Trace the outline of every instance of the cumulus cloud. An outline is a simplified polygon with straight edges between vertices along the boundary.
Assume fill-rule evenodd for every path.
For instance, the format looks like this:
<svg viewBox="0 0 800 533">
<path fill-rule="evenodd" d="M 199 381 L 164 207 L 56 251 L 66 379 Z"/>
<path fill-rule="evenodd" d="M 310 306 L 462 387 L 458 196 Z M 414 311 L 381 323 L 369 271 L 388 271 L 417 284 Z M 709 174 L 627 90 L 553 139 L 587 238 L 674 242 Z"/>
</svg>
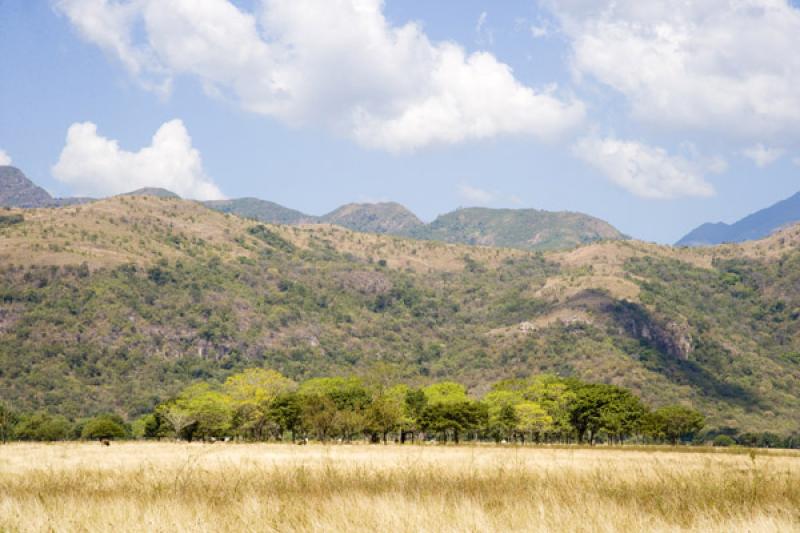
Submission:
<svg viewBox="0 0 800 533">
<path fill-rule="evenodd" d="M 0 166 L 12 165 L 12 161 L 11 157 L 7 154 L 7 152 L 2 149 L 0 149 Z"/>
<path fill-rule="evenodd" d="M 714 187 L 703 178 L 705 173 L 722 171 L 724 166 L 719 159 L 708 161 L 690 160 L 683 157 L 670 155 L 664 149 L 647 145 L 639 142 L 621 140 L 614 138 L 601 138 L 587 137 L 578 141 L 573 148 L 574 155 L 578 157 L 602 173 L 617 185 L 640 197 L 659 199 L 667 199 L 685 196 L 710 196 L 714 194 Z"/>
<path fill-rule="evenodd" d="M 225 95 L 239 102 L 245 110 L 276 118 L 292 125 L 320 124 L 354 138 L 363 145 L 393 151 L 404 151 L 437 144 L 448 144 L 509 134 L 526 135 L 545 141 L 557 138 L 584 120 L 583 103 L 557 94 L 555 87 L 539 90 L 523 85 L 515 78 L 511 68 L 486 52 L 468 54 L 457 43 L 433 43 L 416 23 L 393 27 L 383 16 L 383 0 L 262 0 L 255 12 L 244 11 L 228 0 L 61 0 L 56 4 L 84 38 L 117 57 L 133 75 L 165 88 L 174 76 L 193 75 L 212 93 Z"/>
<path fill-rule="evenodd" d="M 458 195 L 461 200 L 471 205 L 482 206 L 487 205 L 495 201 L 496 197 L 494 193 L 466 184 L 461 184 L 458 188 Z"/>
<path fill-rule="evenodd" d="M 176 119 L 162 125 L 155 134 L 150 145 L 136 152 L 132 152 L 121 149 L 118 142 L 99 135 L 95 124 L 88 122 L 72 124 L 67 133 L 66 144 L 57 163 L 52 169 L 55 178 L 73 187 L 77 194 L 105 196 L 127 192 L 144 187 L 161 187 L 172 191 L 184 197 L 202 200 L 223 199 L 223 195 L 218 188 L 205 174 L 199 152 L 192 147 L 191 139 L 182 121 Z"/>
<path fill-rule="evenodd" d="M 760 143 L 746 149 L 742 153 L 751 160 L 760 168 L 765 167 L 777 161 L 784 153 L 784 149 L 767 147 Z"/>
<path fill-rule="evenodd" d="M 592 78 L 622 93 L 628 100 L 636 117 L 663 126 L 707 130 L 754 140 L 800 134 L 800 57 L 800 10 L 786 0 L 706 0 L 699 2 L 616 0 L 543 0 L 556 15 L 571 44 L 573 69 L 578 79 Z"/>
</svg>

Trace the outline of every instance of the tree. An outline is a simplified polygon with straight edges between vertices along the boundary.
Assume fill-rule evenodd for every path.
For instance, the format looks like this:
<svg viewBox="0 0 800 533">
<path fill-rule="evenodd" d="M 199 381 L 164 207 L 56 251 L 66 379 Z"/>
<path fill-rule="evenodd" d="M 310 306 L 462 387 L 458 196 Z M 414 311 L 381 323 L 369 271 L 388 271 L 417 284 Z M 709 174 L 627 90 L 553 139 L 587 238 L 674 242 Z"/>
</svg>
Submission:
<svg viewBox="0 0 800 533">
<path fill-rule="evenodd" d="M 110 415 L 106 414 L 97 416 L 87 421 L 84 426 L 81 433 L 81 438 L 86 439 L 106 439 L 125 438 L 127 434 L 124 424 L 121 418 L 115 415 Z"/>
<path fill-rule="evenodd" d="M 317 394 L 307 394 L 301 396 L 302 416 L 302 423 L 303 427 L 315 433 L 318 439 L 324 442 L 330 437 L 335 427 L 338 409 L 335 403 L 330 397 Z"/>
<path fill-rule="evenodd" d="M 517 421 L 516 429 L 524 435 L 528 434 L 531 440 L 540 439 L 541 435 L 550 429 L 553 421 L 552 417 L 539 404 L 529 401 L 525 401 L 516 405 L 514 408 L 515 417 Z"/>
<path fill-rule="evenodd" d="M 464 403 L 469 400 L 464 386 L 458 383 L 452 382 L 441 382 L 429 386 L 423 389 L 428 405 Z"/>
<path fill-rule="evenodd" d="M 295 382 L 287 378 L 278 372 L 273 370 L 254 368 L 231 376 L 225 381 L 224 390 L 236 404 L 247 403 L 255 405 L 263 405 L 271 403 L 278 396 L 295 390 L 297 386 Z"/>
<path fill-rule="evenodd" d="M 269 405 L 280 395 L 293 391 L 297 384 L 276 371 L 257 368 L 247 370 L 241 373 L 230 376 L 224 384 L 224 391 L 230 397 L 233 411 L 231 425 L 239 436 L 262 440 L 270 429 L 275 429 L 276 423 L 270 417 Z"/>
<path fill-rule="evenodd" d="M 489 421 L 488 423 L 489 431 L 498 442 L 501 438 L 510 439 L 517 427 L 519 420 L 514 407 L 523 401 L 521 394 L 517 391 L 503 390 L 493 390 L 484 397 L 483 402 L 487 405 Z"/>
<path fill-rule="evenodd" d="M 372 402 L 367 411 L 366 419 L 368 427 L 374 431 L 382 435 L 383 443 L 387 444 L 387 435 L 398 428 L 404 419 L 404 401 L 405 397 L 389 393 L 381 392 Z"/>
<path fill-rule="evenodd" d="M 192 414 L 183 409 L 176 406 L 172 406 L 164 409 L 161 414 L 163 418 L 172 428 L 176 439 L 180 439 L 182 434 L 185 429 L 196 422 L 196 421 Z"/>
<path fill-rule="evenodd" d="M 431 431 L 441 434 L 446 442 L 448 433 L 452 434 L 454 442 L 459 443 L 461 433 L 477 430 L 488 422 L 488 414 L 485 404 L 468 400 L 460 403 L 438 403 L 428 405 L 423 412 L 420 421 L 421 428 L 425 431 Z"/>
<path fill-rule="evenodd" d="M 9 441 L 13 437 L 14 427 L 17 422 L 17 417 L 10 405 L 4 402 L 0 401 L 0 442 L 5 443 Z"/>
<path fill-rule="evenodd" d="M 36 441 L 54 441 L 65 440 L 69 436 L 71 428 L 70 422 L 62 416 L 56 415 L 52 415 L 42 412 L 38 412 L 31 415 L 21 418 L 15 428 L 15 437 L 21 440 Z"/>
<path fill-rule="evenodd" d="M 424 411 L 427 406 L 427 398 L 423 390 L 419 389 L 410 389 L 406 391 L 404 401 L 404 411 L 407 424 L 406 428 L 410 430 L 413 442 L 416 433 L 422 430 L 421 426 L 421 422 Z M 400 439 L 401 443 L 405 443 L 406 434 L 406 430 L 401 430 Z"/>
<path fill-rule="evenodd" d="M 296 436 L 296 431 L 301 427 L 302 419 L 302 407 L 299 396 L 295 393 L 286 393 L 278 396 L 272 401 L 268 409 L 270 419 L 275 422 L 278 434 L 282 436 L 285 431 L 290 431 L 293 443 Z"/>
<path fill-rule="evenodd" d="M 214 390 L 207 384 L 203 383 L 186 387 L 176 400 L 176 405 L 186 413 L 195 421 L 191 428 L 191 437 L 196 435 L 204 440 L 211 437 L 219 438 L 226 436 L 231 427 L 233 412 L 230 398 L 224 394 Z"/>
<path fill-rule="evenodd" d="M 680 440 L 690 436 L 700 431 L 704 426 L 704 417 L 700 413 L 693 409 L 678 405 L 673 405 L 660 408 L 654 411 L 651 423 L 651 430 L 661 435 L 671 443 L 676 446 Z"/>
<path fill-rule="evenodd" d="M 618 386 L 601 384 L 580 384 L 576 391 L 576 397 L 572 407 L 570 419 L 577 432 L 579 442 L 583 442 L 588 433 L 589 443 L 593 445 L 598 434 L 603 431 L 613 436 L 623 437 L 636 430 L 646 411 L 640 400 L 628 390 Z"/>
</svg>

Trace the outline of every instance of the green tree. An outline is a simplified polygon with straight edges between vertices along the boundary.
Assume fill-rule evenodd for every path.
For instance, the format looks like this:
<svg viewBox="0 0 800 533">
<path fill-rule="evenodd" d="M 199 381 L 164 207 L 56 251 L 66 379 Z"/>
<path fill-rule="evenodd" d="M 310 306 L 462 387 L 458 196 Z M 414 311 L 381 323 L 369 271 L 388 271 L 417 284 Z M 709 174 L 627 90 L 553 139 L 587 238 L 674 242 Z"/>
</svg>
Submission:
<svg viewBox="0 0 800 533">
<path fill-rule="evenodd" d="M 571 421 L 576 430 L 579 442 L 583 442 L 587 435 L 590 444 L 594 444 L 599 432 L 605 432 L 612 436 L 622 437 L 636 430 L 646 411 L 640 400 L 628 390 L 618 386 L 601 384 L 580 384 L 577 389 L 571 412 Z"/>
<path fill-rule="evenodd" d="M 397 389 L 395 393 L 391 391 L 381 391 L 373 400 L 367 411 L 367 423 L 368 427 L 378 434 L 382 435 L 382 440 L 386 445 L 388 434 L 398 429 L 404 421 L 404 406 L 405 395 L 403 389 Z"/>
<path fill-rule="evenodd" d="M 99 415 L 87 421 L 84 425 L 81 434 L 81 438 L 86 439 L 123 439 L 128 435 L 123 421 L 118 415 L 105 414 L 107 415 Z"/>
<path fill-rule="evenodd" d="M 16 414 L 8 403 L 0 401 L 0 442 L 5 443 L 9 441 L 14 436 L 14 427 L 17 422 L 17 418 Z"/>
<path fill-rule="evenodd" d="M 15 428 L 15 435 L 17 439 L 31 441 L 52 441 L 67 440 L 73 425 L 64 417 L 59 415 L 53 415 L 43 412 L 38 412 L 28 416 L 22 417 L 17 424 Z"/>
<path fill-rule="evenodd" d="M 452 435 L 454 442 L 458 444 L 461 435 L 465 432 L 475 431 L 486 425 L 488 421 L 488 413 L 485 405 L 468 400 L 463 402 L 454 403 L 436 403 L 428 405 L 422 413 L 420 424 L 424 431 L 430 431 L 440 434 L 446 442 L 448 435 Z"/>
<path fill-rule="evenodd" d="M 537 403 L 529 401 L 524 401 L 514 406 L 515 417 L 517 421 L 516 428 L 522 435 L 528 435 L 531 440 L 539 440 L 543 434 L 550 430 L 552 426 L 553 420 L 544 408 Z"/>
<path fill-rule="evenodd" d="M 701 430 L 705 424 L 703 415 L 693 409 L 684 406 L 676 405 L 659 408 L 653 412 L 653 422 L 654 426 L 651 430 L 653 430 L 674 445 L 677 445 L 680 440 L 684 438 L 690 437 Z"/>
<path fill-rule="evenodd" d="M 519 391 L 503 390 L 493 390 L 484 396 L 483 401 L 487 407 L 489 420 L 488 427 L 490 434 L 494 436 L 495 440 L 506 439 L 510 440 L 517 427 L 519 420 L 514 407 L 524 401 Z"/>
<path fill-rule="evenodd" d="M 451 382 L 442 382 L 433 384 L 423 389 L 428 404 L 430 405 L 463 403 L 469 400 L 465 387 L 459 383 Z"/>
<path fill-rule="evenodd" d="M 282 437 L 285 431 L 290 431 L 293 443 L 295 440 L 297 431 L 302 428 L 302 416 L 303 410 L 300 397 L 295 393 L 290 392 L 279 395 L 272 401 L 269 407 L 269 417 L 275 422 L 278 436 Z"/>
<path fill-rule="evenodd" d="M 190 386 L 183 390 L 176 400 L 175 405 L 182 411 L 186 413 L 194 420 L 194 424 L 190 426 L 191 437 L 197 436 L 204 440 L 212 437 L 217 438 L 226 436 L 231 427 L 233 413 L 232 402 L 228 396 L 220 392 L 213 390 L 206 382 Z"/>
</svg>

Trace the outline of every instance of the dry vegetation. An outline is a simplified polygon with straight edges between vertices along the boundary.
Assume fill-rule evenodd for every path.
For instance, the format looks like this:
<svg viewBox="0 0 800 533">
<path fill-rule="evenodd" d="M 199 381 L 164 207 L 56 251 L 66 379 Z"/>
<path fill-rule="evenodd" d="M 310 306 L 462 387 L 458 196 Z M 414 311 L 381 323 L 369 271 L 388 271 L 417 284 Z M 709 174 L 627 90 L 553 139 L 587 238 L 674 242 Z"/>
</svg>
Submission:
<svg viewBox="0 0 800 533">
<path fill-rule="evenodd" d="M 100 446 L 96 444 L 10 445 L 0 447 L 0 531 L 490 531 L 787 531 L 800 529 L 800 455 L 787 453 L 757 454 L 738 452 L 615 449 L 388 446 L 316 446 L 147 443 Z"/>
</svg>

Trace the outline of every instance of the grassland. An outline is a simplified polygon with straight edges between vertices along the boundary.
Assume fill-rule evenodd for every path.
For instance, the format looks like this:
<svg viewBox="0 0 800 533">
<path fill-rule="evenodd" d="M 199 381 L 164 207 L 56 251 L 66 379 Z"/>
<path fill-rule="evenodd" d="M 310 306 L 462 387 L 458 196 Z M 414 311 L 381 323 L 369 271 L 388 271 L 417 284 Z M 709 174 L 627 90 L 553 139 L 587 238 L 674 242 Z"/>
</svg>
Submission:
<svg viewBox="0 0 800 533">
<path fill-rule="evenodd" d="M 14 444 L 0 447 L 0 531 L 419 531 L 787 531 L 800 529 L 800 454 L 771 453 L 630 449 L 396 446 L 320 446 L 146 443 L 72 444 Z"/>
</svg>

